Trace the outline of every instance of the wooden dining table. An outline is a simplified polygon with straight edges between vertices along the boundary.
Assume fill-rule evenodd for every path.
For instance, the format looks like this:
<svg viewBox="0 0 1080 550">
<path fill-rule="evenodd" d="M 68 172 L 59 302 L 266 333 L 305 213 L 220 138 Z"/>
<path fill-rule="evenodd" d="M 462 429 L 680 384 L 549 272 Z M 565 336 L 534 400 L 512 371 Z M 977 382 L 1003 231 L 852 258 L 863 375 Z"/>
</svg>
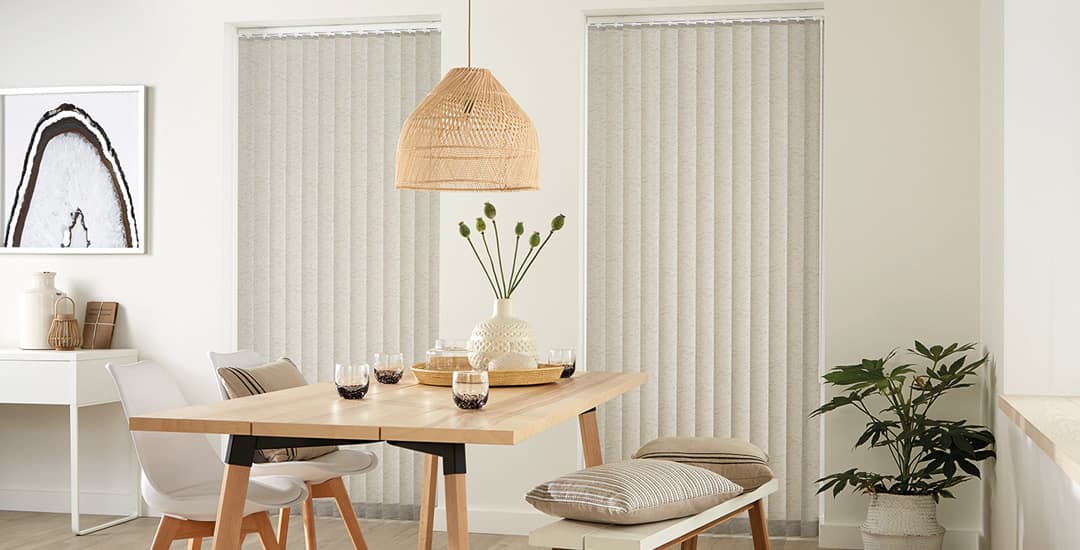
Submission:
<svg viewBox="0 0 1080 550">
<path fill-rule="evenodd" d="M 333 383 L 315 384 L 264 394 L 129 418 L 129 430 L 229 435 L 225 469 L 214 534 L 214 550 L 239 550 L 242 540 L 241 528 L 251 466 L 257 449 L 372 443 L 380 441 L 424 454 L 418 549 L 431 549 L 439 459 L 443 468 L 448 546 L 450 550 L 465 550 L 469 547 L 466 490 L 466 445 L 514 445 L 572 418 L 578 418 L 586 467 L 603 463 L 595 408 L 645 383 L 644 373 L 579 372 L 574 377 L 545 385 L 491 388 L 489 403 L 480 410 L 461 410 L 452 403 L 451 388 L 419 384 L 411 374 L 395 385 L 372 384 L 368 394 L 361 400 L 340 399 Z"/>
</svg>

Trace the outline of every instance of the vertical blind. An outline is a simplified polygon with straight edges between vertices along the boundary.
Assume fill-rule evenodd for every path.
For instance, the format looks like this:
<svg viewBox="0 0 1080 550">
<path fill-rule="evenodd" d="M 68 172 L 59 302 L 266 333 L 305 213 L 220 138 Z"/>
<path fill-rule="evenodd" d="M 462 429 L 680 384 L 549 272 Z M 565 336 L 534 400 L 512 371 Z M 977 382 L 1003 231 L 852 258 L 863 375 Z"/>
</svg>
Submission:
<svg viewBox="0 0 1080 550">
<path fill-rule="evenodd" d="M 798 19 L 591 25 L 588 30 L 588 121 L 586 362 L 588 370 L 646 372 L 650 379 L 641 391 L 605 407 L 600 413 L 606 456 L 627 457 L 646 441 L 663 436 L 709 436 L 748 439 L 766 450 L 782 488 L 767 502 L 770 527 L 777 535 L 817 535 L 818 424 L 806 418 L 818 401 L 821 76 L 821 21 L 811 18 Z"/>
<path fill-rule="evenodd" d="M 435 339 L 438 319 L 438 195 L 394 189 L 394 157 L 401 123 L 440 78 L 440 33 L 432 28 L 402 31 L 242 36 L 239 46 L 238 311 L 238 345 L 274 358 L 286 355 L 296 361 L 309 381 L 331 381 L 335 362 L 369 361 L 372 352 L 403 352 L 407 358 L 421 357 Z M 383 445 L 367 446 L 381 455 L 380 469 L 351 479 L 352 500 L 361 502 L 361 515 L 410 518 L 417 517 L 421 460 L 411 452 Z"/>
</svg>

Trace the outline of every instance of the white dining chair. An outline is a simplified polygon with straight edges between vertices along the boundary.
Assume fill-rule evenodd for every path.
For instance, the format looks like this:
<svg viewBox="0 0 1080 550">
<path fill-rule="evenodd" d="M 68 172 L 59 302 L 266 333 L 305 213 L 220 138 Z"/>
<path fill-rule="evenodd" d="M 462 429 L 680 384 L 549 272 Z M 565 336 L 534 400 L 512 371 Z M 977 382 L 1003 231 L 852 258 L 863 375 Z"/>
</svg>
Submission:
<svg viewBox="0 0 1080 550">
<path fill-rule="evenodd" d="M 307 550 L 317 550 L 313 498 L 334 498 L 355 550 L 366 550 L 366 544 L 355 512 L 341 476 L 365 473 L 374 469 L 378 463 L 378 456 L 370 451 L 347 449 L 339 449 L 333 452 L 310 460 L 267 463 L 257 463 L 253 465 L 252 475 L 280 474 L 293 476 L 307 482 L 309 494 L 302 507 L 303 523 Z M 229 398 L 224 386 L 217 374 L 218 368 L 252 368 L 266 364 L 267 360 L 254 351 L 243 350 L 229 353 L 210 352 L 209 356 L 220 395 L 224 400 Z M 289 509 L 283 508 L 279 517 L 279 533 L 287 533 L 288 527 Z"/>
<path fill-rule="evenodd" d="M 225 465 L 204 435 L 160 432 L 132 431 L 135 449 L 142 468 L 142 494 L 149 506 L 163 514 L 150 550 L 167 550 L 174 540 L 190 539 L 188 550 L 198 550 L 204 537 L 213 536 Z M 149 360 L 123 365 L 107 364 L 106 368 L 116 385 L 125 415 L 129 418 L 169 409 L 185 407 L 188 403 L 172 376 L 162 367 Z M 284 475 L 251 477 L 244 509 L 242 536 L 255 532 L 266 550 L 283 549 L 284 538 L 276 539 L 267 510 L 284 508 L 305 501 L 309 493 L 302 480 Z"/>
</svg>

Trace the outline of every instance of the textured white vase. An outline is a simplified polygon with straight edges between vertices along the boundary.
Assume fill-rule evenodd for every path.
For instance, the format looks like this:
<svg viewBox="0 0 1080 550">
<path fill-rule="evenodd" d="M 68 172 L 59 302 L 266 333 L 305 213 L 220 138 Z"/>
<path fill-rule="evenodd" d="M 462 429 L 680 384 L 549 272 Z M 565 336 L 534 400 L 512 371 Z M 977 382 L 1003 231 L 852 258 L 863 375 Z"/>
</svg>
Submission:
<svg viewBox="0 0 1080 550">
<path fill-rule="evenodd" d="M 866 519 L 861 528 L 865 550 L 941 550 L 945 529 L 937 521 L 936 512 L 937 504 L 930 495 L 896 495 L 874 493 L 871 497 Z"/>
<path fill-rule="evenodd" d="M 19 345 L 21 349 L 53 349 L 48 340 L 48 333 L 53 317 L 55 301 L 66 294 L 55 288 L 55 272 L 36 272 L 31 275 L 31 286 L 21 293 L 20 300 L 20 316 L 19 320 L 20 334 Z"/>
<path fill-rule="evenodd" d="M 536 359 L 538 355 L 535 334 L 531 325 L 525 321 L 512 316 L 512 301 L 508 299 L 499 299 L 495 301 L 494 316 L 478 324 L 473 330 L 467 345 L 469 363 L 475 369 L 486 369 L 489 361 L 506 352 L 520 353 Z"/>
</svg>

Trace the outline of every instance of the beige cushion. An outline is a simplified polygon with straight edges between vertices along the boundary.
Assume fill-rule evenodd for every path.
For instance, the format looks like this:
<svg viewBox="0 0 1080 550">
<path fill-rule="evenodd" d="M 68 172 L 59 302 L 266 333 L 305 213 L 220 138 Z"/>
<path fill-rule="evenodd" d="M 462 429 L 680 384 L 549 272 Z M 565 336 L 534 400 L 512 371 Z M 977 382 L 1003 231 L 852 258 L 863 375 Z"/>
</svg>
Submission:
<svg viewBox="0 0 1080 550">
<path fill-rule="evenodd" d="M 668 461 L 652 460 L 629 460 L 585 469 L 539 485 L 526 495 L 526 500 L 539 510 L 550 515 L 576 520 L 624 525 L 646 523 L 693 515 L 737 496 L 743 492 L 742 488 L 720 475 L 704 469 Z"/>
<path fill-rule="evenodd" d="M 767 464 L 769 458 L 760 448 L 744 440 L 720 438 L 690 437 L 669 437 L 654 440 L 646 444 L 635 453 L 632 458 L 667 460 L 700 467 L 716 472 L 749 491 L 757 488 L 773 478 L 773 473 Z"/>
<path fill-rule="evenodd" d="M 250 368 L 224 367 L 217 370 L 218 375 L 230 399 L 266 393 L 306 385 L 306 381 L 295 364 L 289 358 L 282 358 L 265 365 Z M 309 447 L 274 449 L 265 449 L 260 451 L 266 462 L 278 462 L 313 459 L 338 450 L 336 446 L 323 446 L 319 447 Z"/>
</svg>

